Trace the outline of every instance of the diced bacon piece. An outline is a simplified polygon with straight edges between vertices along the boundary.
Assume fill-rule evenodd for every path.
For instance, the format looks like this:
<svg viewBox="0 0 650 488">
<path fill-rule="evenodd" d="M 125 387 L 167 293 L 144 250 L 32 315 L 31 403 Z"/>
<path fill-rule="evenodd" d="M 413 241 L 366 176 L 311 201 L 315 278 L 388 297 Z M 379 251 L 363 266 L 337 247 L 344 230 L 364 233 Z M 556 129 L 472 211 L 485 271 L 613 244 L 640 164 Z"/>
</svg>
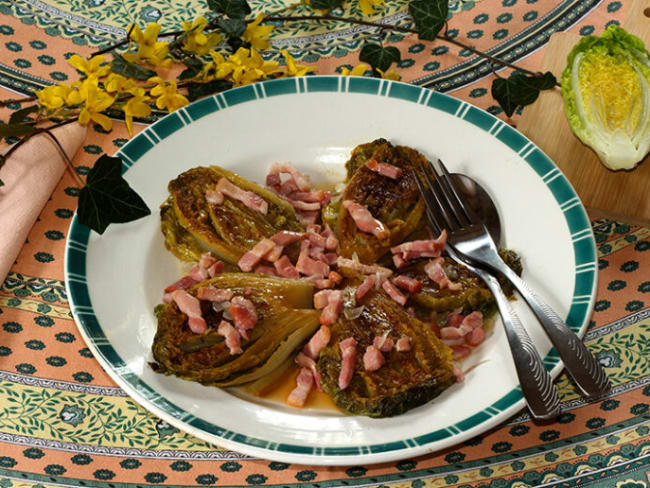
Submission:
<svg viewBox="0 0 650 488">
<path fill-rule="evenodd" d="M 300 352 L 296 357 L 295 362 L 300 366 L 309 369 L 312 373 L 315 384 L 318 390 L 322 392 L 322 388 L 320 382 L 321 377 L 316 367 L 315 360 L 311 358 L 302 352 Z"/>
<path fill-rule="evenodd" d="M 479 327 L 480 328 L 475 328 L 467 335 L 465 339 L 468 345 L 475 347 L 479 345 L 484 341 L 485 337 L 485 333 L 483 329 Z"/>
<path fill-rule="evenodd" d="M 314 380 L 312 373 L 309 368 L 302 368 L 296 379 L 296 386 L 290 393 L 287 399 L 288 404 L 295 407 L 303 407 L 313 386 Z"/>
<path fill-rule="evenodd" d="M 293 243 L 299 241 L 303 237 L 304 233 L 283 230 L 277 233 L 270 238 L 276 245 L 282 246 L 286 246 Z"/>
<path fill-rule="evenodd" d="M 193 333 L 200 334 L 204 333 L 207 329 L 207 324 L 201 314 L 201 308 L 199 300 L 195 297 L 182 290 L 176 290 L 171 293 L 173 301 L 177 304 L 181 312 L 187 315 L 190 329 Z"/>
<path fill-rule="evenodd" d="M 384 239 L 390 236 L 390 232 L 381 221 L 374 218 L 366 206 L 357 203 L 351 200 L 344 200 L 343 205 L 350 215 L 359 229 L 363 232 L 369 233 L 380 239 Z"/>
<path fill-rule="evenodd" d="M 279 191 L 281 195 L 287 196 L 291 194 L 295 193 L 300 190 L 299 189 L 294 179 L 292 178 L 291 178 L 281 184 Z"/>
<path fill-rule="evenodd" d="M 382 285 L 382 287 L 391 298 L 402 306 L 406 305 L 407 297 L 402 294 L 389 280 L 385 280 Z"/>
<path fill-rule="evenodd" d="M 275 268 L 275 267 L 263 264 L 259 264 L 254 268 L 253 273 L 258 274 L 270 276 L 278 276 L 278 274 Z"/>
<path fill-rule="evenodd" d="M 324 257 L 325 261 L 329 265 L 331 266 L 336 264 L 337 263 L 338 255 L 335 253 L 325 253 L 323 257 Z"/>
<path fill-rule="evenodd" d="M 303 212 L 298 212 L 298 218 L 301 224 L 306 225 L 304 226 L 315 223 L 319 215 L 319 211 L 301 211 Z"/>
<path fill-rule="evenodd" d="M 440 334 L 441 338 L 446 339 L 463 339 L 464 335 L 460 329 L 456 327 L 444 327 L 440 329 Z"/>
<path fill-rule="evenodd" d="M 201 300 L 206 300 L 214 302 L 220 302 L 229 301 L 233 296 L 233 292 L 229 289 L 217 289 L 211 286 L 203 287 L 198 289 L 197 293 L 197 297 Z"/>
<path fill-rule="evenodd" d="M 459 346 L 452 346 L 453 355 L 453 359 L 458 360 L 456 359 L 461 359 L 467 357 L 471 352 L 471 348 L 464 346 Z"/>
<path fill-rule="evenodd" d="M 331 281 L 335 284 L 339 284 L 341 283 L 343 278 L 338 272 L 334 271 L 330 271 L 328 278 Z"/>
<path fill-rule="evenodd" d="M 253 293 L 253 289 L 249 286 L 245 286 L 243 290 L 243 292 L 245 296 L 249 296 Z"/>
<path fill-rule="evenodd" d="M 385 359 L 382 353 L 377 347 L 371 345 L 367 347 L 363 357 L 364 369 L 367 371 L 375 371 L 385 364 Z"/>
<path fill-rule="evenodd" d="M 325 325 L 329 326 L 335 323 L 343 308 L 342 294 L 342 290 L 333 290 L 329 295 L 328 300 L 328 304 L 322 310 L 320 317 L 320 321 L 321 325 Z"/>
<path fill-rule="evenodd" d="M 205 195 L 206 201 L 210 204 L 216 205 L 220 205 L 222 204 L 224 200 L 224 196 L 222 192 L 212 189 L 213 190 L 208 190 Z"/>
<path fill-rule="evenodd" d="M 457 346 L 461 346 L 465 344 L 465 340 L 463 336 L 459 338 L 451 338 L 447 339 L 441 338 L 441 341 L 446 345 L 452 347 Z"/>
<path fill-rule="evenodd" d="M 184 290 L 194 285 L 197 281 L 191 275 L 187 275 L 165 288 L 164 292 L 169 293 L 175 290 Z"/>
<path fill-rule="evenodd" d="M 403 173 L 402 169 L 393 165 L 385 163 L 379 163 L 374 159 L 370 159 L 366 165 L 367 168 L 382 175 L 386 176 L 392 179 L 398 179 Z"/>
<path fill-rule="evenodd" d="M 323 231 L 321 234 L 326 240 L 325 245 L 325 249 L 332 251 L 337 249 L 338 245 L 338 240 L 335 234 L 327 222 Z"/>
<path fill-rule="evenodd" d="M 167 292 L 169 293 L 164 293 L 162 299 L 163 303 L 168 304 L 172 302 L 173 300 L 171 293 Z"/>
<path fill-rule="evenodd" d="M 411 350 L 411 340 L 409 336 L 402 336 L 397 341 L 395 345 L 395 348 L 397 352 L 407 352 Z"/>
<path fill-rule="evenodd" d="M 239 332 L 228 321 L 222 320 L 219 325 L 217 329 L 217 333 L 225 337 L 225 343 L 229 350 L 230 355 L 242 354 L 243 351 L 241 347 L 241 338 Z"/>
<path fill-rule="evenodd" d="M 481 328 L 483 325 L 483 314 L 479 311 L 475 311 L 465 316 L 462 323 L 468 326 L 472 329 Z"/>
<path fill-rule="evenodd" d="M 458 383 L 462 383 L 463 382 L 465 378 L 464 373 L 460 369 L 458 366 L 454 365 L 453 369 L 453 373 L 456 377 L 456 380 Z"/>
<path fill-rule="evenodd" d="M 355 299 L 358 303 L 367 293 L 367 292 L 371 290 L 375 284 L 377 279 L 375 275 L 368 275 L 365 279 L 355 292 Z"/>
<path fill-rule="evenodd" d="M 241 296 L 235 296 L 231 300 L 229 308 L 230 314 L 232 315 L 235 326 L 244 339 L 248 339 L 247 331 L 255 326 L 258 318 L 254 305 L 252 301 Z"/>
<path fill-rule="evenodd" d="M 403 289 L 411 293 L 415 293 L 419 292 L 422 288 L 422 284 L 419 280 L 402 275 L 394 278 L 394 284 Z"/>
<path fill-rule="evenodd" d="M 373 341 L 373 345 L 379 350 L 383 352 L 389 352 L 393 348 L 394 344 L 394 340 L 386 334 L 385 335 L 379 336 L 374 337 Z"/>
<path fill-rule="evenodd" d="M 265 257 L 266 260 L 270 262 L 274 262 L 278 260 L 282 254 L 284 247 L 280 245 L 276 245 Z"/>
<path fill-rule="evenodd" d="M 275 163 L 271 165 L 270 174 L 290 174 L 295 181 L 298 187 L 302 191 L 309 191 L 310 187 L 309 183 L 299 170 L 289 163 Z M 267 178 L 267 185 L 268 183 L 268 176 Z"/>
<path fill-rule="evenodd" d="M 326 238 L 319 234 L 312 232 L 307 231 L 306 235 L 307 239 L 308 239 L 312 246 L 321 247 L 319 248 L 325 249 L 326 245 Z"/>
<path fill-rule="evenodd" d="M 189 275 L 194 281 L 199 282 L 206 280 L 209 276 L 207 269 L 203 268 L 197 263 L 192 268 Z"/>
<path fill-rule="evenodd" d="M 399 254 L 393 254 L 392 259 L 394 264 L 397 269 L 400 269 L 406 266 L 409 263 Z"/>
<path fill-rule="evenodd" d="M 276 244 L 270 239 L 265 238 L 260 241 L 249 251 L 244 254 L 239 260 L 238 265 L 242 271 L 249 272 L 270 252 L 275 248 Z"/>
<path fill-rule="evenodd" d="M 436 322 L 433 321 L 429 323 L 429 325 L 430 329 L 435 333 L 437 337 L 441 337 L 441 333 L 440 331 L 441 329 Z"/>
<path fill-rule="evenodd" d="M 317 260 L 324 262 L 326 262 L 326 260 L 324 254 L 324 249 L 323 247 L 315 246 L 311 246 L 310 248 L 309 255 Z"/>
<path fill-rule="evenodd" d="M 218 182 L 215 189 L 218 192 L 222 193 L 224 195 L 240 201 L 249 208 L 266 215 L 268 211 L 268 202 L 257 194 L 251 191 L 246 191 L 230 182 L 227 178 L 221 178 Z"/>
<path fill-rule="evenodd" d="M 329 297 L 333 290 L 323 290 L 314 294 L 313 298 L 314 304 L 314 308 L 318 310 L 325 308 L 329 302 Z"/>
<path fill-rule="evenodd" d="M 266 185 L 270 187 L 279 187 L 281 184 L 281 180 L 279 172 L 277 173 L 269 173 L 266 178 Z"/>
<path fill-rule="evenodd" d="M 199 261 L 199 265 L 204 268 L 208 268 L 213 264 L 216 262 L 216 258 L 213 257 L 210 252 L 206 252 L 201 255 Z"/>
<path fill-rule="evenodd" d="M 289 259 L 285 254 L 273 264 L 278 275 L 287 278 L 299 278 L 300 275 Z"/>
<path fill-rule="evenodd" d="M 459 327 L 462 322 L 463 322 L 464 318 L 463 314 L 457 313 L 453 313 L 448 316 L 446 323 L 446 326 L 451 327 Z"/>
<path fill-rule="evenodd" d="M 292 199 L 299 200 L 305 202 L 317 202 L 321 204 L 327 200 L 327 193 L 330 193 L 322 190 L 313 190 L 304 192 L 296 191 L 288 196 Z"/>
<path fill-rule="evenodd" d="M 333 282 L 329 279 L 325 279 L 316 277 L 316 278 L 311 280 L 313 283 L 315 288 L 320 289 L 320 290 L 325 289 L 332 288 L 333 284 Z"/>
<path fill-rule="evenodd" d="M 315 224 L 310 224 L 306 226 L 306 232 L 314 233 L 316 234 L 320 234 L 321 230 L 321 226 L 317 224 L 313 223 Z"/>
<path fill-rule="evenodd" d="M 224 262 L 220 260 L 212 264 L 208 269 L 208 276 L 211 278 L 215 277 L 215 276 L 223 271 L 224 267 Z"/>
<path fill-rule="evenodd" d="M 452 282 L 448 277 L 442 266 L 443 258 L 439 257 L 431 261 L 425 265 L 424 270 L 430 279 L 438 284 L 440 289 L 447 288 L 450 290 L 455 291 L 462 289 L 462 285 L 459 283 Z"/>
<path fill-rule="evenodd" d="M 304 275 L 311 276 L 326 277 L 329 273 L 329 265 L 323 262 L 315 260 L 309 257 L 310 246 L 308 241 L 303 241 L 301 245 L 301 250 L 296 265 L 296 270 Z"/>
<path fill-rule="evenodd" d="M 317 211 L 321 209 L 321 204 L 317 202 L 304 202 L 299 200 L 295 200 L 289 199 L 289 202 L 295 209 L 303 211 Z"/>
<path fill-rule="evenodd" d="M 321 350 L 326 347 L 330 340 L 331 336 L 330 330 L 328 326 L 322 325 L 319 329 L 310 339 L 308 343 L 304 346 L 303 351 L 307 356 L 316 361 Z"/>
<path fill-rule="evenodd" d="M 356 355 L 356 340 L 352 337 L 340 341 L 339 346 L 341 353 L 341 368 L 338 380 L 339 389 L 346 389 L 349 385 L 353 375 Z"/>
<path fill-rule="evenodd" d="M 391 248 L 391 252 L 394 254 L 402 254 L 410 252 L 431 252 L 437 255 L 434 257 L 439 257 L 444 249 L 446 244 L 447 236 L 446 230 L 443 230 L 437 239 L 421 240 L 406 242 Z"/>
<path fill-rule="evenodd" d="M 369 275 L 378 273 L 385 277 L 391 276 L 392 271 L 388 268 L 376 265 L 366 265 L 356 261 L 339 256 L 336 263 L 338 267 L 344 267 L 349 268 L 360 273 Z"/>
</svg>

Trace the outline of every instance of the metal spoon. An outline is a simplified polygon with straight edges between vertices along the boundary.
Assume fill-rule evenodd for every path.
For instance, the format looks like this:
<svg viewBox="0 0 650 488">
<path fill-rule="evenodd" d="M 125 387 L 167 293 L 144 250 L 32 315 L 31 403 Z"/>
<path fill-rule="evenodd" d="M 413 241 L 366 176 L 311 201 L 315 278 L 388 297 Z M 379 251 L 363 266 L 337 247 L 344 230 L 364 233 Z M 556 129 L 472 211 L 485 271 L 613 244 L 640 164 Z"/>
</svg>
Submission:
<svg viewBox="0 0 650 488">
<path fill-rule="evenodd" d="M 578 336 L 565 325 L 563 320 L 548 307 L 542 308 L 531 302 L 526 294 L 522 295 L 536 316 L 558 352 L 569 374 L 581 392 L 587 396 L 594 397 L 601 396 L 610 389 L 610 383 L 603 369 Z M 497 247 L 500 245 L 501 233 L 501 226 L 498 212 L 489 194 L 474 180 L 466 175 L 452 174 L 453 179 L 462 195 L 467 199 L 462 202 L 468 204 L 482 220 Z M 533 291 L 525 289 L 530 293 L 536 298 Z"/>
</svg>

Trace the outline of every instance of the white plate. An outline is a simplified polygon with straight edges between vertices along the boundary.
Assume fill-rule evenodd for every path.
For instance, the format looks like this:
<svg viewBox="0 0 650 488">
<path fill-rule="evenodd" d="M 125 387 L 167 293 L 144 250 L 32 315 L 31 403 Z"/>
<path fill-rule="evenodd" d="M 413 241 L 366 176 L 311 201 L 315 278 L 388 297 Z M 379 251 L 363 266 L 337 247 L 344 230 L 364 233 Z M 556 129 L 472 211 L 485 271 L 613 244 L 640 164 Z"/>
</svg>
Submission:
<svg viewBox="0 0 650 488">
<path fill-rule="evenodd" d="M 584 334 L 593 306 L 596 287 L 596 254 L 591 230 L 584 208 L 565 177 L 537 147 L 514 129 L 489 114 L 457 99 L 408 84 L 358 77 L 309 77 L 277 80 L 235 89 L 197 102 L 156 122 L 120 149 L 127 180 L 153 210 L 152 216 L 128 224 L 111 226 L 101 237 L 73 219 L 66 250 L 66 279 L 73 315 L 89 347 L 113 379 L 135 400 L 166 421 L 202 439 L 247 454 L 280 461 L 311 464 L 365 464 L 412 457 L 460 443 L 496 425 L 525 407 L 501 324 L 465 363 L 464 368 L 480 362 L 463 384 L 456 384 L 430 403 L 393 418 L 379 419 L 342 415 L 332 411 L 296 410 L 283 405 L 247 399 L 224 390 L 154 373 L 147 364 L 156 325 L 152 311 L 160 301 L 163 287 L 181 277 L 181 264 L 164 247 L 157 208 L 167 198 L 167 182 L 191 167 L 216 163 L 262 183 L 271 162 L 290 161 L 317 181 L 342 181 L 344 166 L 353 146 L 382 137 L 417 149 L 430 159 L 440 157 L 452 171 L 473 175 L 496 199 L 503 225 L 506 246 L 522 254 L 525 279 L 534 286 L 580 335 Z M 521 299 L 514 305 L 554 377 L 563 366 Z"/>
</svg>

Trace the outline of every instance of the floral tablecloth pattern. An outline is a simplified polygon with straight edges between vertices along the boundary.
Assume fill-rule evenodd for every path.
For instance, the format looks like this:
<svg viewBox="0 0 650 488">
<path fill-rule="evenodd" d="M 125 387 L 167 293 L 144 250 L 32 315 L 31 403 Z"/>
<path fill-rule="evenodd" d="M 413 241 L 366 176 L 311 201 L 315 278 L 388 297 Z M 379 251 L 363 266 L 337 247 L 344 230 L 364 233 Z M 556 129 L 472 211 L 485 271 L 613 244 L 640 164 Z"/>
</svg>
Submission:
<svg viewBox="0 0 650 488">
<path fill-rule="evenodd" d="M 66 235 L 79 191 L 67 173 L 41 213 L 12 269 L 0 287 L 0 487 L 81 486 L 104 488 L 156 485 L 175 486 L 296 486 L 320 488 L 345 486 L 420 487 L 464 486 L 499 488 L 538 486 L 648 488 L 650 477 L 650 228 L 604 219 L 592 219 L 599 255 L 599 286 L 594 314 L 585 341 L 609 373 L 614 389 L 607 397 L 585 402 L 564 374 L 557 381 L 564 412 L 557 421 L 544 425 L 531 422 L 525 411 L 489 432 L 453 448 L 427 456 L 374 466 L 322 467 L 294 465 L 252 458 L 211 446 L 168 425 L 143 409 L 116 386 L 93 358 L 72 321 L 63 280 L 63 253 Z M 0 97 L 5 100 L 53 82 L 74 79 L 75 72 L 65 61 L 73 52 L 86 55 L 119 36 L 128 22 L 158 20 L 172 25 L 183 19 L 168 12 L 199 12 L 206 7 L 198 1 L 25 0 L 12 2 L 0 0 Z M 622 22 L 625 2 L 613 1 L 461 0 L 451 2 L 450 30 L 479 47 L 509 52 L 525 67 L 536 69 L 549 28 L 568 28 L 584 35 L 600 32 L 609 22 Z M 499 114 L 489 94 L 490 77 L 483 76 L 481 62 L 445 45 L 426 46 L 415 38 L 393 38 L 404 54 L 398 70 L 405 81 L 436 87 Z M 333 33 L 297 31 L 294 36 L 304 42 L 324 42 L 317 53 L 295 51 L 325 75 L 344 65 L 357 64 L 358 32 L 332 29 Z M 111 154 L 128 140 L 124 124 L 117 122 L 111 134 L 94 128 L 73 161 L 79 174 L 84 175 L 102 152 Z M 259 10 L 276 3 L 259 0 L 251 4 Z M 0 112 L 4 120 L 17 103 Z M 117 15 L 118 7 L 129 11 L 130 15 Z M 399 1 L 392 15 L 400 15 Z M 289 42 L 278 35 L 276 43 Z"/>
</svg>

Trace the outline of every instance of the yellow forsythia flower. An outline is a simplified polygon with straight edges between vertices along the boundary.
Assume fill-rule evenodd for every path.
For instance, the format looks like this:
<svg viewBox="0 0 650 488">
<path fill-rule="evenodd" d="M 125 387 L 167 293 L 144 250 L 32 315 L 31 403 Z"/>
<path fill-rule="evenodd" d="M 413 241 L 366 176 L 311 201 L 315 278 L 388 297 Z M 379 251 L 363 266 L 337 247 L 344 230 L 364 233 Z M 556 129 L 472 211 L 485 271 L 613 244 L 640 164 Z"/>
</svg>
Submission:
<svg viewBox="0 0 650 488">
<path fill-rule="evenodd" d="M 211 48 L 221 43 L 222 37 L 217 33 L 208 33 L 207 35 L 203 32 L 208 22 L 203 16 L 196 18 L 193 23 L 183 21 L 182 24 L 184 31 L 188 33 L 184 40 L 183 47 L 184 50 L 195 53 L 201 56 L 207 55 Z"/>
<path fill-rule="evenodd" d="M 94 56 L 89 60 L 87 61 L 80 56 L 75 54 L 68 61 L 69 64 L 86 75 L 88 77 L 95 77 L 99 78 L 107 75 L 110 71 L 110 63 L 102 66 L 100 65 L 106 60 L 103 55 Z"/>
<path fill-rule="evenodd" d="M 140 87 L 136 87 L 129 92 L 133 95 L 126 103 L 122 108 L 122 110 L 125 114 L 126 125 L 131 137 L 133 134 L 133 117 L 148 117 L 151 113 L 151 108 L 147 102 L 147 101 L 152 100 L 146 94 L 145 90 Z"/>
<path fill-rule="evenodd" d="M 94 84 L 88 84 L 86 87 L 86 97 L 84 106 L 80 112 L 78 121 L 82 125 L 87 125 L 91 120 L 99 124 L 106 131 L 111 130 L 112 126 L 112 121 L 105 115 L 102 112 L 112 105 L 116 97 L 112 97 L 107 93 Z"/>
<path fill-rule="evenodd" d="M 295 59 L 291 56 L 287 50 L 280 50 L 284 57 L 287 69 L 285 73 L 289 76 L 302 76 L 314 70 L 314 67 L 296 64 Z"/>
<path fill-rule="evenodd" d="M 260 26 L 261 21 L 263 20 L 265 16 L 264 12 L 260 12 L 256 17 L 254 21 L 249 24 L 242 36 L 244 40 L 250 43 L 253 48 L 260 50 L 265 50 L 269 48 L 270 44 L 267 39 L 274 27 L 270 25 L 266 26 Z"/>
<path fill-rule="evenodd" d="M 383 4 L 384 0 L 359 0 L 359 5 L 362 11 L 363 15 L 369 16 L 375 13 L 375 10 L 380 8 L 381 4 Z"/>
<path fill-rule="evenodd" d="M 341 70 L 341 75 L 346 76 L 363 76 L 367 70 L 368 66 L 363 64 L 359 64 L 351 70 L 345 67 L 344 66 Z"/>
<path fill-rule="evenodd" d="M 248 84 L 261 79 L 265 79 L 269 75 L 278 72 L 278 63 L 274 61 L 265 61 L 258 52 L 253 48 L 250 50 L 243 48 L 239 48 L 234 54 L 230 55 L 226 61 L 222 62 L 217 65 L 216 77 L 220 79 L 228 78 L 238 85 Z M 220 60 L 213 56 L 214 61 Z"/>
<path fill-rule="evenodd" d="M 138 46 L 138 53 L 125 53 L 123 57 L 131 62 L 145 61 L 154 66 L 159 66 L 168 67 L 172 62 L 171 58 L 167 58 L 169 51 L 169 47 L 167 42 L 158 42 L 157 39 L 162 25 L 155 23 L 150 23 L 143 34 L 142 30 L 135 24 L 131 30 L 130 39 L 136 42 Z"/>
<path fill-rule="evenodd" d="M 160 109 L 167 109 L 170 113 L 179 108 L 189 103 L 189 100 L 184 96 L 177 92 L 177 84 L 173 79 L 168 83 L 161 78 L 156 76 L 147 80 L 158 84 L 150 90 L 151 95 L 156 96 L 156 106 Z"/>
<path fill-rule="evenodd" d="M 87 99 L 89 86 L 98 87 L 98 79 L 94 77 L 86 79 L 82 81 L 78 81 L 73 83 L 71 89 L 66 98 L 66 105 L 71 106 L 78 105 L 82 103 Z"/>
<path fill-rule="evenodd" d="M 401 76 L 393 69 L 386 73 L 379 69 L 377 69 L 383 79 L 387 79 L 397 81 L 401 80 Z"/>
<path fill-rule="evenodd" d="M 131 79 L 115 73 L 111 73 L 107 78 L 104 84 L 107 91 L 111 93 L 123 93 L 128 92 L 138 86 L 135 80 Z"/>
<path fill-rule="evenodd" d="M 40 104 L 48 109 L 53 110 L 61 107 L 66 103 L 66 99 L 72 88 L 64 83 L 60 83 L 60 84 L 47 87 L 41 90 L 36 92 Z"/>
</svg>

